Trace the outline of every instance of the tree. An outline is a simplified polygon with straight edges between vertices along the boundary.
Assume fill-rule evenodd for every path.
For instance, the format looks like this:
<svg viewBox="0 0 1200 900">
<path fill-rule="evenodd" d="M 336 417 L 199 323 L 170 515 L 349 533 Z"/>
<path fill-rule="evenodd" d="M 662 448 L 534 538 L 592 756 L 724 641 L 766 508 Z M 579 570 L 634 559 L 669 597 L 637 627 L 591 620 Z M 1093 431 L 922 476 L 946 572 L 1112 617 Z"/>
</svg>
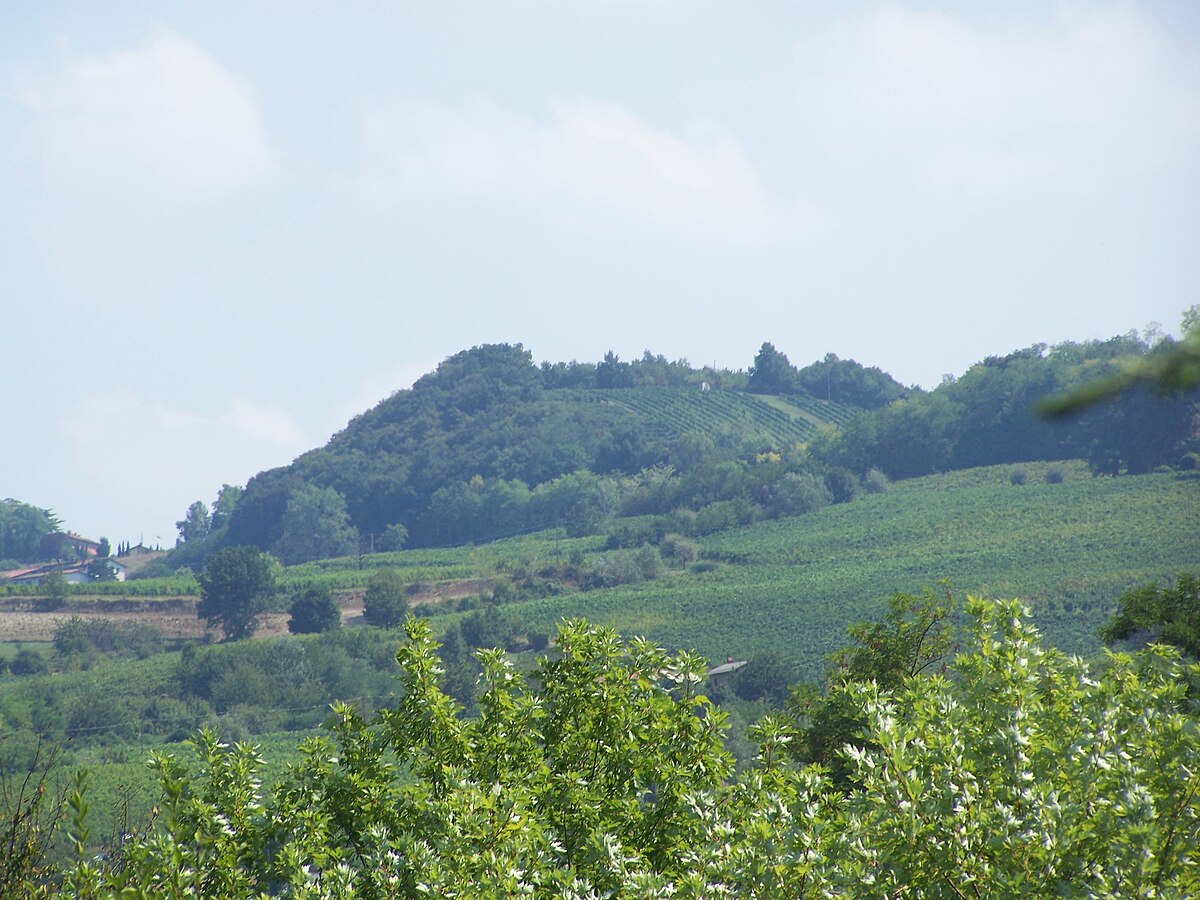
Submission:
<svg viewBox="0 0 1200 900">
<path fill-rule="evenodd" d="M 304 590 L 293 600 L 289 609 L 290 614 L 288 629 L 290 633 L 317 633 L 335 630 L 341 627 L 341 612 L 328 586 L 313 586 Z"/>
<path fill-rule="evenodd" d="M 1139 387 L 1149 387 L 1161 393 L 1189 391 L 1200 384 L 1200 305 L 1193 305 L 1183 312 L 1181 324 L 1182 338 L 1178 341 L 1164 340 L 1145 358 L 1126 362 L 1120 372 L 1100 379 L 1094 379 L 1064 395 L 1043 401 L 1040 405 L 1041 413 L 1053 417 L 1070 415 Z"/>
<path fill-rule="evenodd" d="M 1155 641 L 1174 645 L 1193 658 L 1200 658 L 1200 578 L 1193 574 L 1181 573 L 1173 586 L 1150 583 L 1126 592 L 1118 599 L 1118 611 L 1101 632 L 1102 639 L 1109 644 L 1143 634 Z"/>
<path fill-rule="evenodd" d="M 357 552 L 358 536 L 349 519 L 344 498 L 335 489 L 304 485 L 294 491 L 288 501 L 283 520 L 283 532 L 273 550 L 285 564 L 292 565 L 315 559 L 351 555 Z"/>
<path fill-rule="evenodd" d="M 275 578 L 269 559 L 253 546 L 236 546 L 219 550 L 206 560 L 205 570 L 197 579 L 200 586 L 201 597 L 196 613 L 211 626 L 220 625 L 227 640 L 236 640 L 251 636 L 257 630 L 259 617 L 267 608 L 275 593 Z"/>
<path fill-rule="evenodd" d="M 747 390 L 752 393 L 772 394 L 789 393 L 796 391 L 797 371 L 788 360 L 787 356 L 777 351 L 771 343 L 765 341 L 754 358 L 754 363 L 749 372 L 749 381 Z"/>
<path fill-rule="evenodd" d="M 89 580 L 97 582 L 110 582 L 118 580 L 116 570 L 107 557 L 99 557 L 90 561 L 87 566 L 87 573 Z"/>
<path fill-rule="evenodd" d="M 242 487 L 225 483 L 221 488 L 213 505 L 210 524 L 213 531 L 228 524 L 244 491 Z"/>
<path fill-rule="evenodd" d="M 42 585 L 44 593 L 50 604 L 54 608 L 60 607 L 65 601 L 70 591 L 70 585 L 62 572 L 56 570 L 47 575 Z"/>
<path fill-rule="evenodd" d="M 197 500 L 189 506 L 184 518 L 174 524 L 180 533 L 176 545 L 184 543 L 203 540 L 210 533 L 211 521 L 208 508 L 202 501 Z"/>
<path fill-rule="evenodd" d="M 387 526 L 376 543 L 376 549 L 385 552 L 401 551 L 408 541 L 408 530 L 402 523 L 395 523 Z"/>
<path fill-rule="evenodd" d="M 898 593 L 889 598 L 889 609 L 883 621 L 854 623 L 847 631 L 855 643 L 834 653 L 824 693 L 807 684 L 793 689 L 787 707 L 797 728 L 799 738 L 791 744 L 790 751 L 801 762 L 815 762 L 829 767 L 834 783 L 849 788 L 855 769 L 842 751 L 847 745 L 861 748 L 866 719 L 847 686 L 871 682 L 883 691 L 898 689 L 910 679 L 939 666 L 949 653 L 954 638 L 949 619 L 954 607 L 948 587 L 941 597 L 928 588 L 920 596 Z"/>
<path fill-rule="evenodd" d="M 631 364 L 622 362 L 614 352 L 610 350 L 605 355 L 601 363 L 596 366 L 595 378 L 597 386 L 601 388 L 626 388 L 634 386 L 634 375 Z"/>
<path fill-rule="evenodd" d="M 368 624 L 388 628 L 396 627 L 404 621 L 408 613 L 408 604 L 404 582 L 397 571 L 385 568 L 378 571 L 369 582 L 364 598 L 364 619 Z"/>
<path fill-rule="evenodd" d="M 112 554 L 111 545 L 107 537 L 101 536 L 98 543 L 97 556 L 101 558 L 109 558 Z"/>
<path fill-rule="evenodd" d="M 60 532 L 61 526 L 57 518 L 50 510 L 42 509 L 9 498 L 0 501 L 0 559 L 9 559 L 27 562 L 49 557 L 54 554 L 43 554 L 44 539 L 49 535 Z"/>
</svg>

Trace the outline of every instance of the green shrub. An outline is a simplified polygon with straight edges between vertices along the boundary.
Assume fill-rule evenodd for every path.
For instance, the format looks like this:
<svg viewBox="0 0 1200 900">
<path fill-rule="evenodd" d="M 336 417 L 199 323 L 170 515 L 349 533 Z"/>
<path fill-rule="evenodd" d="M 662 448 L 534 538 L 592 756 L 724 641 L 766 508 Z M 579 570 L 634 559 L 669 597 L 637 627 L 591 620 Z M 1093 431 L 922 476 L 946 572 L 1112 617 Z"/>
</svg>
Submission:
<svg viewBox="0 0 1200 900">
<path fill-rule="evenodd" d="M 49 672 L 49 665 L 43 654 L 36 650 L 28 648 L 21 648 L 10 664 L 10 669 L 14 675 L 25 676 L 45 674 Z"/>
<path fill-rule="evenodd" d="M 890 485 L 890 481 L 886 475 L 878 468 L 872 467 L 863 475 L 862 485 L 864 492 L 871 494 L 877 494 L 886 492 Z"/>
<path fill-rule="evenodd" d="M 308 587 L 295 597 L 290 606 L 290 617 L 287 624 L 289 632 L 294 634 L 326 632 L 340 628 L 342 623 L 341 612 L 328 585 Z"/>
<path fill-rule="evenodd" d="M 388 628 L 396 627 L 404 621 L 408 612 L 408 601 L 404 583 L 399 573 L 392 569 L 382 569 L 370 579 L 364 598 L 364 619 L 368 624 Z"/>
<path fill-rule="evenodd" d="M 659 551 L 663 557 L 678 566 L 684 567 L 690 564 L 697 558 L 699 550 L 696 542 L 677 533 L 671 533 L 663 536 L 659 543 Z"/>
</svg>

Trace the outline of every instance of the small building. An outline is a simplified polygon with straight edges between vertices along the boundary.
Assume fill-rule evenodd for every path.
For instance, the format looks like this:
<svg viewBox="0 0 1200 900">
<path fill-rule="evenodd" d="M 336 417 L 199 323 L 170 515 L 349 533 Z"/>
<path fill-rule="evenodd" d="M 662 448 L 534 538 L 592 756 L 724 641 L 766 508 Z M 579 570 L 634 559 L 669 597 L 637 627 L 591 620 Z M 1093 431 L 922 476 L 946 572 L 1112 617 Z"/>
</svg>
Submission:
<svg viewBox="0 0 1200 900">
<path fill-rule="evenodd" d="M 68 584 L 84 584 L 93 581 L 87 569 L 96 562 L 105 562 L 112 570 L 117 581 L 125 581 L 127 576 L 127 567 L 111 557 L 103 560 L 94 559 L 84 562 L 70 565 L 52 564 L 26 568 L 0 573 L 0 578 L 10 584 L 39 586 L 53 573 L 60 572 Z"/>
<path fill-rule="evenodd" d="M 748 664 L 748 660 L 735 660 L 728 656 L 725 662 L 708 670 L 707 675 L 710 682 L 716 679 L 732 674 Z"/>
</svg>

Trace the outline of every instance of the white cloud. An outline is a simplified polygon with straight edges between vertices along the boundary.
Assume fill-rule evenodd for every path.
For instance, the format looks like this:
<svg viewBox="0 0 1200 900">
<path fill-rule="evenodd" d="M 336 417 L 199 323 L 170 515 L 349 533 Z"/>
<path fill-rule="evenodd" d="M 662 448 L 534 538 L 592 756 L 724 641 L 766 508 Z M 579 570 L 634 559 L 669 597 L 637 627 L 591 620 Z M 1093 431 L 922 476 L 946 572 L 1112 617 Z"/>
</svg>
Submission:
<svg viewBox="0 0 1200 900">
<path fill-rule="evenodd" d="M 30 133 L 50 187 L 65 197 L 98 196 L 155 204 L 204 200 L 258 185 L 271 178 L 277 166 L 276 152 L 269 142 L 255 99 L 249 88 L 194 44 L 168 31 L 160 31 L 139 48 L 78 60 L 56 76 L 19 91 L 20 100 L 35 114 Z"/>
<path fill-rule="evenodd" d="M 287 464 L 313 444 L 287 412 L 242 398 L 233 398 L 224 412 L 209 416 L 144 400 L 128 391 L 90 397 L 57 424 L 68 442 L 76 468 L 91 476 L 92 494 L 108 500 L 113 509 L 135 509 L 143 523 L 161 529 L 174 520 L 197 498 L 210 503 L 222 483 L 242 484 L 259 470 Z"/>
<path fill-rule="evenodd" d="M 577 101 L 557 106 L 547 125 L 488 106 L 460 109 L 426 106 L 370 118 L 366 135 L 375 166 L 362 182 L 364 194 L 376 203 L 417 196 L 488 200 L 530 209 L 551 225 L 585 233 L 642 238 L 695 239 L 724 243 L 750 244 L 781 239 L 812 228 L 812 213 L 795 203 L 781 203 L 769 195 L 736 140 L 713 127 L 685 137 L 654 129 L 617 105 Z"/>
<path fill-rule="evenodd" d="M 1027 186 L 1057 186 L 1084 191 L 1099 187 L 1104 180 L 1149 169 L 1194 151 L 1200 139 L 1200 66 L 1194 54 L 1175 47 L 1124 7 L 1063 6 L 1048 23 L 982 27 L 945 13 L 912 11 L 891 4 L 877 7 L 800 46 L 799 100 L 802 123 L 830 154 L 853 164 L 882 161 L 902 163 L 933 187 L 989 193 Z"/>
</svg>

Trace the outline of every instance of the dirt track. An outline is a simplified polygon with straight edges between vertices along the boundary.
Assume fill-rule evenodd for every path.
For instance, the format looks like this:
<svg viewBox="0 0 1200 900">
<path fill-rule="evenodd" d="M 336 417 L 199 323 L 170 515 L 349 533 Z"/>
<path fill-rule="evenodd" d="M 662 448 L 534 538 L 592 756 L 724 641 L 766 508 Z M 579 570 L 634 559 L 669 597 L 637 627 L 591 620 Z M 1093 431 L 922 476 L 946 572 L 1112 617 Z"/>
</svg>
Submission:
<svg viewBox="0 0 1200 900">
<path fill-rule="evenodd" d="M 115 622 L 136 622 L 154 627 L 166 638 L 202 638 L 209 629 L 195 614 L 196 599 L 179 597 L 162 600 L 131 601 L 127 600 L 85 600 L 69 601 L 61 608 L 51 611 L 36 611 L 33 601 L 9 599 L 0 603 L 0 641 L 51 641 L 57 627 L 72 616 L 88 619 L 104 619 Z M 437 584 L 409 597 L 409 603 L 413 606 L 474 595 L 491 588 L 490 580 L 480 579 Z M 362 624 L 362 591 L 337 595 L 344 625 Z M 287 612 L 264 614 L 256 637 L 287 634 Z"/>
</svg>

